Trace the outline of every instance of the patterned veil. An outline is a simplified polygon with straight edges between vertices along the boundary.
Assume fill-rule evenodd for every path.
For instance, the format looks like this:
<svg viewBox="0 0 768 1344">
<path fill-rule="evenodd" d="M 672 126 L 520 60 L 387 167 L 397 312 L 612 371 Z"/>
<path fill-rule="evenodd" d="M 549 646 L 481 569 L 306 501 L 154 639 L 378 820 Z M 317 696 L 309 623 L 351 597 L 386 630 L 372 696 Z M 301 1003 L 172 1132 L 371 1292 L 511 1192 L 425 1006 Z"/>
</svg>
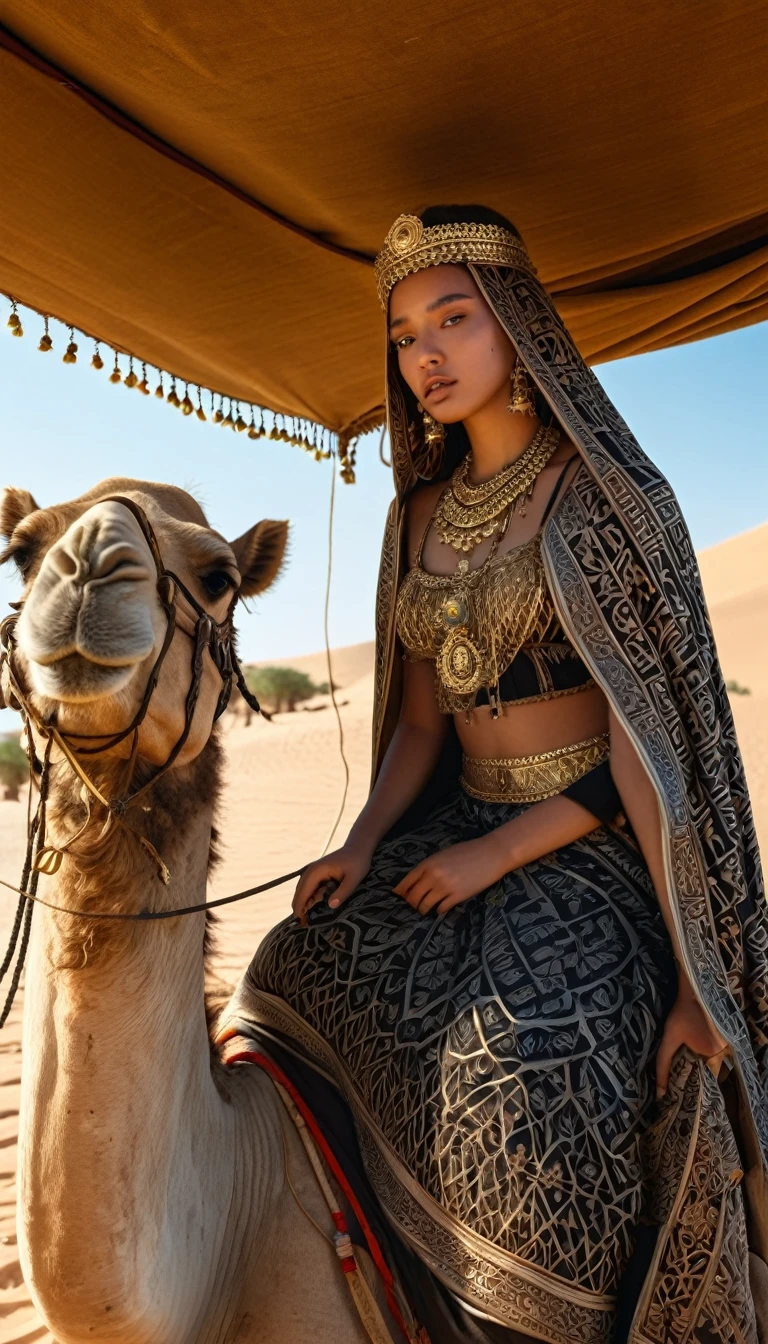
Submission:
<svg viewBox="0 0 768 1344">
<path fill-rule="evenodd" d="M 733 1067 L 722 1089 L 702 1061 L 683 1051 L 677 1055 L 663 1112 L 648 1134 L 647 1155 L 657 1194 L 655 1213 L 662 1228 L 636 1320 L 632 1339 L 678 1339 L 670 1320 L 686 1320 L 685 1304 L 705 1294 L 713 1321 L 722 1309 L 723 1330 L 745 1285 L 744 1194 L 749 1248 L 768 1261 L 768 997 L 768 917 L 752 815 L 732 719 L 689 535 L 671 486 L 642 450 L 577 350 L 521 245 L 512 264 L 486 263 L 477 248 L 437 248 L 398 273 L 449 260 L 466 264 L 543 397 L 580 452 L 583 462 L 544 530 L 542 548 L 549 584 L 563 627 L 628 732 L 653 785 L 660 805 L 667 879 L 689 974 L 706 1009 L 731 1046 Z M 404 502 L 420 477 L 436 473 L 441 464 L 428 463 L 416 406 L 387 354 L 387 409 L 396 491 L 385 534 L 378 591 L 374 771 L 387 747 L 399 712 L 401 659 L 396 655 L 393 608 L 404 564 L 402 538 Z M 404 221 L 418 235 L 420 221 L 406 215 Z"/>
</svg>

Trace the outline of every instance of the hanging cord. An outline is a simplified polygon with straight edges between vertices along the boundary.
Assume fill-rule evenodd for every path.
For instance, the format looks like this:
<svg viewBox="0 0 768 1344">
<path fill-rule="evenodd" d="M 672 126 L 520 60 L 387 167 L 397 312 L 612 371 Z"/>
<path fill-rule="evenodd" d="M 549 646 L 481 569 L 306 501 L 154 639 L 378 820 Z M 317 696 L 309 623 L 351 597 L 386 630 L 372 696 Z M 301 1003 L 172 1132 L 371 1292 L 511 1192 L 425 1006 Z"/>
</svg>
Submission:
<svg viewBox="0 0 768 1344">
<path fill-rule="evenodd" d="M 334 687 L 329 632 L 329 616 L 333 563 L 333 535 L 335 503 L 336 466 L 335 455 L 332 461 L 330 501 L 329 507 L 327 576 L 324 609 L 324 636 L 329 690 L 337 722 L 339 752 L 343 766 L 345 777 L 341 801 L 335 820 L 321 852 L 321 857 L 326 854 L 341 821 L 346 804 L 349 789 L 350 775 L 349 764 L 345 753 L 344 730 Z"/>
<path fill-rule="evenodd" d="M 4 979 L 14 955 L 17 944 L 26 901 L 26 896 L 32 864 L 36 836 L 40 819 L 40 803 L 32 816 L 32 799 L 33 789 L 31 773 L 27 804 L 27 844 L 24 863 L 19 887 L 12 887 L 8 883 L 9 889 L 20 897 L 17 906 L 7 949 L 0 968 L 0 984 Z"/>
<path fill-rule="evenodd" d="M 391 454 L 389 460 L 384 453 L 384 442 L 387 431 L 386 421 L 382 426 L 378 450 L 380 460 L 385 467 L 390 468 L 392 467 L 392 463 Z"/>
</svg>

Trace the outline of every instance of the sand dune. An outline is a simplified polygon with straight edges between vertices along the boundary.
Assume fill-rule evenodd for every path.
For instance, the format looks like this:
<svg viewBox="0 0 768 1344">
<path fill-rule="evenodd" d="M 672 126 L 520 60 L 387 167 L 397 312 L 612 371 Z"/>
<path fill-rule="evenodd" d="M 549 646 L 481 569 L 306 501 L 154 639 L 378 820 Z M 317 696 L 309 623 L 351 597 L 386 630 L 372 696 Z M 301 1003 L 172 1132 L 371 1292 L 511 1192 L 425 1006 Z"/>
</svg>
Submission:
<svg viewBox="0 0 768 1344">
<path fill-rule="evenodd" d="M 750 694 L 730 693 L 740 747 L 743 754 L 763 856 L 768 855 L 768 523 L 700 552 L 698 559 L 721 664 L 727 682 L 735 682 Z"/>
<path fill-rule="evenodd" d="M 332 668 L 332 679 L 335 687 L 344 689 L 363 678 L 373 667 L 374 646 L 373 640 L 331 650 Z M 319 652 L 297 657 L 275 658 L 255 663 L 255 667 L 278 666 L 287 666 L 306 673 L 313 682 L 321 684 L 328 682 L 327 658 L 324 650 Z"/>
<path fill-rule="evenodd" d="M 278 716 L 270 723 L 257 721 L 248 729 L 233 720 L 224 727 L 227 778 L 220 827 L 224 844 L 223 862 L 213 883 L 212 896 L 229 894 L 299 866 L 322 850 L 337 808 L 343 776 L 338 753 L 338 729 L 331 710 Z M 766 633 L 768 623 L 768 529 L 768 524 L 704 552 L 699 559 L 725 676 L 749 688 L 752 694 L 731 696 L 763 847 L 768 849 L 768 676 L 766 672 Z M 52 1339 L 34 1311 L 20 1274 L 15 1235 L 15 1167 L 19 1096 L 21 999 L 0 1039 L 0 1344 L 24 1344 Z M 349 795 L 339 833 L 341 837 L 366 797 L 369 775 L 373 645 L 368 643 L 334 651 L 334 680 L 344 691 L 341 713 L 351 776 Z M 231 986 L 241 974 L 266 930 L 289 911 L 292 883 L 263 896 L 223 910 L 219 921 L 215 970 L 223 988 Z M 16 882 L 22 861 L 24 806 L 0 801 L 0 877 Z M 325 654 L 269 661 L 300 668 L 318 681 L 326 680 Z M 8 929 L 13 905 L 11 893 L 0 893 L 0 936 Z"/>
<path fill-rule="evenodd" d="M 699 560 L 703 582 L 724 674 L 727 680 L 734 680 L 751 691 L 752 697 L 768 698 L 768 523 L 699 553 Z"/>
</svg>

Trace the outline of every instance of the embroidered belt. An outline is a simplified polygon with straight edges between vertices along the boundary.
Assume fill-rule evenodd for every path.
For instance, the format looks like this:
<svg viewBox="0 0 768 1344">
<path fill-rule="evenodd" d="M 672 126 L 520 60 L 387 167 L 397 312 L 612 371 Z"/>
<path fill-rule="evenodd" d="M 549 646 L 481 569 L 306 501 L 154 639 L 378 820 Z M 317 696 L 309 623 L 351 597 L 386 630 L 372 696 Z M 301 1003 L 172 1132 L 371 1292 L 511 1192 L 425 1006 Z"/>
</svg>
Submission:
<svg viewBox="0 0 768 1344">
<path fill-rule="evenodd" d="M 598 735 L 566 747 L 539 754 L 516 758 L 488 759 L 463 756 L 463 765 L 460 783 L 467 793 L 483 801 L 517 803 L 534 803 L 555 796 L 609 757 L 609 734 Z"/>
</svg>

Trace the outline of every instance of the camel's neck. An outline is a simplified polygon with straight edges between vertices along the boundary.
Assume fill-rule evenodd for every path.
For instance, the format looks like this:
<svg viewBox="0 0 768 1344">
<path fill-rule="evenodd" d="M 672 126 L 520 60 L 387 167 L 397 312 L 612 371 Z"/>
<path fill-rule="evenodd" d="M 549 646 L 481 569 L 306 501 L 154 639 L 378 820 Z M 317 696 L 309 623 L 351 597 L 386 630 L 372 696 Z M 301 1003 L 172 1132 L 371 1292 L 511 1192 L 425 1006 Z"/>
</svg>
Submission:
<svg viewBox="0 0 768 1344">
<path fill-rule="evenodd" d="M 71 969 L 78 935 L 72 923 L 37 907 L 26 980 L 20 1146 L 20 1243 L 26 1276 L 57 1339 L 69 1344 L 86 1339 L 168 1341 L 188 1338 L 210 1291 L 232 1196 L 235 1109 L 221 1099 L 212 1076 L 203 997 L 204 915 L 135 926 L 100 926 L 90 952 L 94 961 Z M 178 808 L 177 827 L 162 846 L 173 875 L 163 899 L 171 907 L 204 901 L 211 829 L 211 803 L 198 796 L 194 807 Z M 136 909 L 158 901 L 157 876 L 138 845 L 128 839 L 135 878 L 109 867 L 77 885 L 71 860 L 41 894 L 70 906 L 87 887 L 91 907 L 100 886 L 102 904 Z"/>
</svg>

